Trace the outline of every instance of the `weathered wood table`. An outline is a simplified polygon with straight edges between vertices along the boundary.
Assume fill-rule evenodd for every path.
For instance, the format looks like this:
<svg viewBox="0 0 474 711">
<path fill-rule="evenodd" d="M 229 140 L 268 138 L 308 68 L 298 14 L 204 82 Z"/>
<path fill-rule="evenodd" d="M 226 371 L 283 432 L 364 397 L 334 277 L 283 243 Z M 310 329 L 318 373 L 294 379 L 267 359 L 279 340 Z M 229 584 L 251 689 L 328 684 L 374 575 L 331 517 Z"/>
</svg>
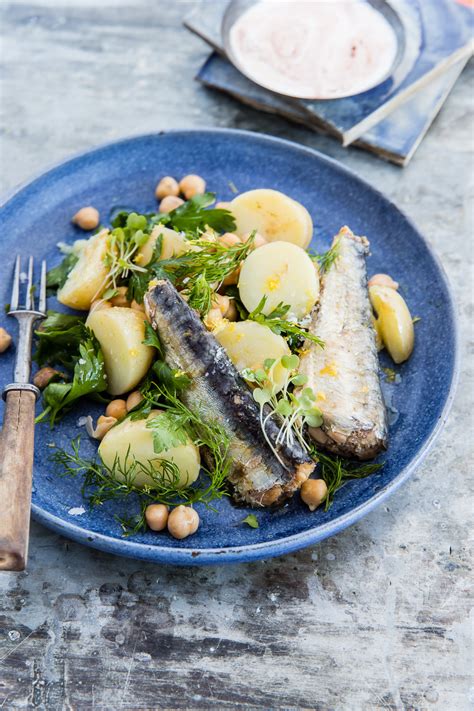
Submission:
<svg viewBox="0 0 474 711">
<path fill-rule="evenodd" d="M 472 361 L 465 359 L 454 411 L 434 450 L 412 479 L 388 503 L 342 534 L 295 555 L 266 562 L 223 568 L 183 569 L 143 564 L 85 549 L 33 523 L 28 573 L 0 575 L 0 709 L 78 709 L 238 708 L 331 709 L 434 709 L 460 711 L 470 708 L 469 687 L 471 667 L 468 619 L 470 571 L 468 536 L 472 510 L 468 484 L 472 461 Z M 63 157 L 101 142 L 133 133 L 188 126 L 231 126 L 281 135 L 327 152 L 382 189 L 411 216 L 440 253 L 458 298 L 465 357 L 473 334 L 468 258 L 472 257 L 472 125 L 473 65 L 466 71 L 412 163 L 405 171 L 254 111 L 199 87 L 192 78 L 207 49 L 180 26 L 193 3 L 144 0 L 28 0 L 2 3 L 1 187 L 6 190 Z"/>
</svg>

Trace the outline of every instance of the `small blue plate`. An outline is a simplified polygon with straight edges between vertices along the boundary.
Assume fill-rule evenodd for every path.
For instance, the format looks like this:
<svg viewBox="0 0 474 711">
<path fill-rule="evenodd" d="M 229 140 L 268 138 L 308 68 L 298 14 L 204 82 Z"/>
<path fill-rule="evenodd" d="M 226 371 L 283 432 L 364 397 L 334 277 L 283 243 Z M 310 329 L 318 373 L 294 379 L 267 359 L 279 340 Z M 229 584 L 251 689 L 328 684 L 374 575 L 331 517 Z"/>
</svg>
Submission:
<svg viewBox="0 0 474 711">
<path fill-rule="evenodd" d="M 264 187 L 279 189 L 305 205 L 313 216 L 314 228 L 313 248 L 321 252 L 329 246 L 332 237 L 344 223 L 370 239 L 372 252 L 368 262 L 369 273 L 386 272 L 398 280 L 413 315 L 422 317 L 416 328 L 416 346 L 410 361 L 396 368 L 401 382 L 385 385 L 387 402 L 391 415 L 390 444 L 382 471 L 366 479 L 348 483 L 337 494 L 330 510 L 310 513 L 297 497 L 277 511 L 257 511 L 258 530 L 241 523 L 250 510 L 235 507 L 228 498 L 218 503 L 216 512 L 198 507 L 202 523 L 196 536 L 177 542 L 166 533 L 148 533 L 125 539 L 114 516 L 126 508 L 113 502 L 90 511 L 80 495 L 81 480 L 59 477 L 50 461 L 53 444 L 64 447 L 82 431 L 84 454 L 93 454 L 94 445 L 77 422 L 83 414 L 101 415 L 101 409 L 91 402 L 65 418 L 53 431 L 46 423 L 37 426 L 32 511 L 37 520 L 67 537 L 102 550 L 149 561 L 196 565 L 239 562 L 285 554 L 317 542 L 351 525 L 387 498 L 412 473 L 429 450 L 446 419 L 455 388 L 458 353 L 455 310 L 445 274 L 431 248 L 409 220 L 383 195 L 336 162 L 311 150 L 280 139 L 234 130 L 190 130 L 135 137 L 104 146 L 61 164 L 17 191 L 4 205 L 0 213 L 0 303 L 8 302 L 14 256 L 18 253 L 46 259 L 51 267 L 61 260 L 55 243 L 84 236 L 70 222 L 72 216 L 82 205 L 95 205 L 106 223 L 112 210 L 123 208 L 146 212 L 155 210 L 154 187 L 161 176 L 200 173 L 220 200 L 231 200 L 236 186 L 239 192 Z M 13 348 L 0 359 L 0 384 L 12 381 L 14 354 Z M 14 332 L 16 322 L 2 315 L 0 324 Z M 395 367 L 383 353 L 381 365 Z M 50 309 L 57 305 L 50 299 Z"/>
</svg>

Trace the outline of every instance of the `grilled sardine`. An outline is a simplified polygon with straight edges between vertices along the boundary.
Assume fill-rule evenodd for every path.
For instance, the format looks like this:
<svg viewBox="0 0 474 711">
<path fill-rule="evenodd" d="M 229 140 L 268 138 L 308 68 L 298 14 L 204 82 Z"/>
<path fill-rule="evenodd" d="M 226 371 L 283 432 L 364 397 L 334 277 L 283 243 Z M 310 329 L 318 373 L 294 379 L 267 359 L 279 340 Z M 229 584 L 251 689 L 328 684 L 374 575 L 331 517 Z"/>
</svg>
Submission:
<svg viewBox="0 0 474 711">
<path fill-rule="evenodd" d="M 230 455 L 232 459 L 232 467 L 229 479 L 234 487 L 236 498 L 255 506 L 267 506 L 278 503 L 294 493 L 314 470 L 315 464 L 296 440 L 293 446 L 276 446 L 282 465 L 266 441 L 260 425 L 259 408 L 249 388 L 237 371 L 224 350 L 211 333 L 206 330 L 198 316 L 188 305 L 169 281 L 162 280 L 148 292 L 145 298 L 146 311 L 163 344 L 166 360 L 171 367 L 186 372 L 191 379 L 191 385 L 182 392 L 182 399 L 188 407 L 197 409 L 203 418 L 218 422 L 223 425 L 230 439 Z M 275 442 L 278 432 L 278 425 L 271 417 L 267 423 L 266 432 L 271 441 Z"/>
<path fill-rule="evenodd" d="M 365 258 L 369 249 L 367 238 L 355 236 L 348 227 L 343 227 L 334 240 L 333 245 L 337 242 L 337 259 L 323 276 L 320 301 L 314 312 L 310 330 L 325 342 L 324 349 L 310 343 L 301 358 L 300 369 L 308 378 L 308 386 L 312 387 L 317 398 L 317 405 L 322 412 L 323 422 L 320 428 L 309 430 L 313 439 L 328 450 L 346 457 L 370 459 L 386 447 L 387 437 L 386 414 L 379 379 L 379 367 L 371 309 L 368 294 Z"/>
</svg>

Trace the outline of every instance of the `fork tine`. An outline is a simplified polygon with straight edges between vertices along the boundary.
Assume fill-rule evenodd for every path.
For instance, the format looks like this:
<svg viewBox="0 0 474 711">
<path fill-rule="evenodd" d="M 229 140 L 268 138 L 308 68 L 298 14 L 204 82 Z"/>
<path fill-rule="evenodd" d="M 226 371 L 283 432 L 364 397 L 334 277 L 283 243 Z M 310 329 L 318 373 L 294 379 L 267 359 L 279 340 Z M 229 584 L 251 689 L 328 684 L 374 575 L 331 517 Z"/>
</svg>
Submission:
<svg viewBox="0 0 474 711">
<path fill-rule="evenodd" d="M 20 255 L 17 255 L 15 262 L 12 292 L 11 297 L 10 310 L 13 311 L 18 309 L 19 296 L 20 278 L 21 259 Z"/>
<path fill-rule="evenodd" d="M 39 306 L 38 308 L 41 313 L 46 313 L 46 287 L 47 269 L 46 262 L 44 259 L 41 264 L 40 292 L 39 295 Z"/>
<path fill-rule="evenodd" d="M 27 288 L 25 304 L 25 309 L 28 310 L 34 309 L 33 283 L 33 267 L 34 265 L 32 256 L 30 256 L 28 263 L 28 273 Z"/>
</svg>

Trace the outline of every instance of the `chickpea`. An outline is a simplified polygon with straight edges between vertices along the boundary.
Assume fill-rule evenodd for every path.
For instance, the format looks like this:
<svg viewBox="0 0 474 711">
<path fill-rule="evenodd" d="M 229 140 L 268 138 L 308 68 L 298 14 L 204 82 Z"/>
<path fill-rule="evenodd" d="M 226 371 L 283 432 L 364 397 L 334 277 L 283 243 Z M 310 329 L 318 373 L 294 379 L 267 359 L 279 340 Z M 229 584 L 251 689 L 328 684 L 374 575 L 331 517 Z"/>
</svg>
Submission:
<svg viewBox="0 0 474 711">
<path fill-rule="evenodd" d="M 258 233 L 256 233 L 254 239 L 254 249 L 256 249 L 267 244 L 268 244 L 268 240 Z"/>
<path fill-rule="evenodd" d="M 253 249 L 256 249 L 268 243 L 268 242 L 263 236 L 256 232 L 254 236 L 253 243 Z M 242 242 L 247 242 L 250 238 L 253 232 L 248 232 L 241 236 Z"/>
<path fill-rule="evenodd" d="M 127 412 L 129 412 L 139 405 L 143 399 L 143 395 L 138 391 L 134 391 L 127 396 L 126 405 Z"/>
<path fill-rule="evenodd" d="M 209 312 L 206 315 L 204 319 L 204 323 L 207 329 L 211 331 L 215 330 L 221 323 L 222 325 L 223 317 L 220 308 L 211 308 Z"/>
<path fill-rule="evenodd" d="M 117 423 L 117 418 L 110 416 L 100 416 L 97 421 L 96 427 L 94 431 L 94 439 L 102 440 L 106 433 Z"/>
<path fill-rule="evenodd" d="M 10 334 L 4 328 L 0 327 L 0 353 L 2 353 L 7 350 L 7 348 L 11 345 L 12 341 L 12 338 Z"/>
<path fill-rule="evenodd" d="M 162 199 L 159 205 L 159 213 L 168 213 L 179 207 L 181 205 L 185 202 L 179 197 L 170 195 Z"/>
<path fill-rule="evenodd" d="M 113 399 L 107 406 L 105 412 L 105 416 L 114 418 L 117 420 L 124 418 L 127 413 L 126 401 L 123 399 Z"/>
<path fill-rule="evenodd" d="M 47 366 L 42 368 L 38 370 L 33 379 L 33 384 L 41 390 L 43 390 L 51 381 L 56 375 L 61 375 L 58 371 L 53 368 Z"/>
<path fill-rule="evenodd" d="M 218 239 L 218 235 L 212 230 L 209 229 L 204 232 L 200 235 L 200 240 L 208 243 L 213 244 L 217 243 Z"/>
<path fill-rule="evenodd" d="M 134 298 L 131 303 L 130 305 L 133 310 L 139 311 L 144 313 L 145 311 L 145 307 L 143 303 L 138 303 Z"/>
<path fill-rule="evenodd" d="M 178 505 L 169 515 L 167 525 L 169 533 L 175 538 L 179 539 L 183 539 L 195 533 L 199 526 L 199 516 L 193 508 L 182 505 Z"/>
<path fill-rule="evenodd" d="M 110 301 L 112 306 L 117 307 L 130 307 L 130 302 L 127 298 L 127 286 L 118 287 L 116 291 L 119 292 L 113 297 L 112 297 Z"/>
<path fill-rule="evenodd" d="M 381 274 L 376 274 L 372 276 L 368 282 L 368 287 L 375 286 L 383 286 L 398 290 L 399 283 L 393 280 L 390 276 L 386 274 L 380 273 Z"/>
<path fill-rule="evenodd" d="M 224 314 L 224 318 L 228 320 L 229 321 L 236 321 L 238 317 L 238 313 L 237 308 L 235 304 L 235 300 L 233 299 L 229 299 L 229 306 L 227 310 Z"/>
<path fill-rule="evenodd" d="M 182 178 L 179 184 L 180 191 L 184 196 L 188 200 L 198 194 L 204 194 L 206 187 L 206 183 L 203 178 L 197 175 L 191 174 Z"/>
<path fill-rule="evenodd" d="M 103 299 L 97 299 L 99 300 L 94 300 L 91 304 L 89 312 L 91 313 L 94 311 L 111 308 L 112 306 L 111 302 Z"/>
<path fill-rule="evenodd" d="M 135 310 L 141 314 L 144 318 L 146 320 L 150 323 L 151 323 L 151 319 L 146 311 L 144 303 L 140 304 L 135 300 L 132 300 L 131 305 L 131 309 Z"/>
<path fill-rule="evenodd" d="M 212 298 L 212 310 L 217 309 L 219 310 L 223 317 L 229 308 L 230 304 L 230 300 L 228 296 L 218 294 L 214 294 Z"/>
<path fill-rule="evenodd" d="M 241 238 L 231 232 L 227 232 L 219 237 L 219 242 L 226 247 L 235 247 L 236 244 L 242 244 Z"/>
<path fill-rule="evenodd" d="M 86 231 L 92 230 L 98 227 L 100 221 L 100 217 L 99 213 L 97 209 L 91 206 L 81 208 L 73 217 L 71 221 L 75 224 L 80 228 Z"/>
<path fill-rule="evenodd" d="M 169 515 L 169 507 L 163 504 L 151 504 L 146 507 L 145 514 L 145 519 L 149 528 L 154 531 L 161 531 L 166 529 Z"/>
<path fill-rule="evenodd" d="M 234 271 L 223 280 L 222 285 L 225 286 L 234 285 L 238 283 L 241 269 L 241 265 L 239 265 Z"/>
<path fill-rule="evenodd" d="M 171 196 L 175 196 L 175 197 L 179 195 L 179 186 L 177 182 L 173 177 L 169 176 L 164 176 L 159 182 L 156 187 L 155 191 L 155 195 L 158 200 L 161 200 L 166 197 Z"/>
<path fill-rule="evenodd" d="M 310 511 L 314 511 L 319 507 L 326 497 L 328 492 L 327 485 L 323 479 L 307 479 L 302 485 L 300 490 L 301 498 L 309 507 Z"/>
</svg>

